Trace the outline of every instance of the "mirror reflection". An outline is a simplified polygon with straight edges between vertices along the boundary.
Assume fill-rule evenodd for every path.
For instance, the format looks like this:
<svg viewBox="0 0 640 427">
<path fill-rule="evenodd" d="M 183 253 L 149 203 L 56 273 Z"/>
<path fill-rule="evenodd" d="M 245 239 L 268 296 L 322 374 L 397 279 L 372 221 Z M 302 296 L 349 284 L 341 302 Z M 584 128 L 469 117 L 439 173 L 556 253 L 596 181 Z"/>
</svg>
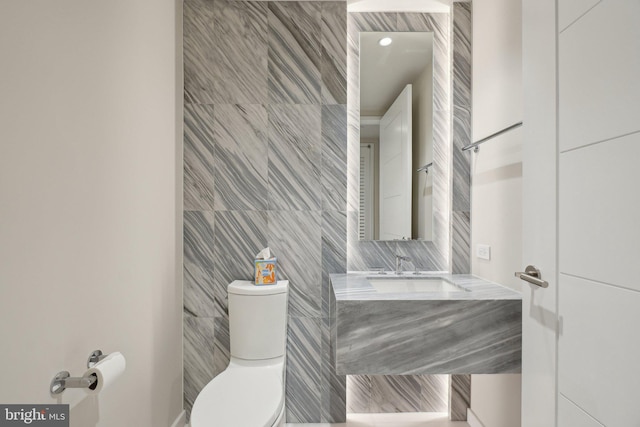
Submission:
<svg viewBox="0 0 640 427">
<path fill-rule="evenodd" d="M 433 166 L 433 33 L 423 32 L 360 32 L 360 185 L 359 238 L 365 240 L 407 240 L 411 239 L 432 240 L 433 230 L 432 200 Z"/>
</svg>

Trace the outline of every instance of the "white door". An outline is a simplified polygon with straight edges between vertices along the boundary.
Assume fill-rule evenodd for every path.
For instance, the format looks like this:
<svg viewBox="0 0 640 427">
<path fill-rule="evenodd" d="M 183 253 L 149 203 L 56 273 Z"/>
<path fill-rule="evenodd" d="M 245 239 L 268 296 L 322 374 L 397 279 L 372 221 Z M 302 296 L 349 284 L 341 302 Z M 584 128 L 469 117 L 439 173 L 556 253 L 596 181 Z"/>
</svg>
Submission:
<svg viewBox="0 0 640 427">
<path fill-rule="evenodd" d="M 379 221 L 380 231 L 379 240 L 411 239 L 411 231 L 412 135 L 412 85 L 407 85 L 381 119 L 380 126 L 380 155 L 379 168 L 380 198 Z"/>
<path fill-rule="evenodd" d="M 638 383 L 640 379 L 640 340 L 638 332 L 640 321 L 640 286 L 636 267 L 640 258 L 640 228 L 638 224 L 640 201 L 637 172 L 640 159 L 640 83 L 637 78 L 640 74 L 640 0 L 608 0 L 596 1 L 558 0 L 558 39 L 559 259 L 558 313 L 561 324 L 558 345 L 558 427 L 588 426 L 640 427 Z"/>
<path fill-rule="evenodd" d="M 640 125 L 637 107 L 640 103 L 640 28 L 636 22 L 640 12 L 640 2 L 633 0 L 578 1 L 574 0 L 523 0 L 523 66 L 525 89 L 523 166 L 524 242 L 523 260 L 536 265 L 550 285 L 547 289 L 532 287 L 523 291 L 523 364 L 522 425 L 526 427 L 640 427 L 637 384 L 640 373 L 640 342 L 637 331 L 640 320 L 640 283 L 636 278 L 635 266 L 640 258 L 640 228 L 637 224 L 640 201 L 636 173 L 640 156 Z"/>
<path fill-rule="evenodd" d="M 557 194 L 556 75 L 556 12 L 554 0 L 523 0 L 523 78 L 524 90 L 523 127 L 523 260 L 525 264 L 532 264 L 540 270 L 543 279 L 549 282 L 549 287 L 545 289 L 523 282 L 522 292 L 523 300 L 522 397 L 522 427 L 556 427 L 556 421 L 557 285 Z"/>
</svg>

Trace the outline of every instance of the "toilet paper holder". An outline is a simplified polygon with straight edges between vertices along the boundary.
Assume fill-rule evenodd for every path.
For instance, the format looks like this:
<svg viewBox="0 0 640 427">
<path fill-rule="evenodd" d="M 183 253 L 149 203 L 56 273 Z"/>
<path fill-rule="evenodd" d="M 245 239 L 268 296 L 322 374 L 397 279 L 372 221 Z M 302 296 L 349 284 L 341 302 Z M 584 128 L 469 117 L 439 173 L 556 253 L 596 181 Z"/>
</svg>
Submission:
<svg viewBox="0 0 640 427">
<path fill-rule="evenodd" d="M 87 362 L 87 368 L 92 368 L 96 364 L 108 356 L 109 355 L 102 354 L 104 353 L 100 350 L 95 350 L 90 354 L 88 359 Z"/>
<path fill-rule="evenodd" d="M 61 394 L 67 388 L 91 388 L 96 386 L 97 378 L 95 374 L 79 377 L 72 377 L 68 371 L 61 371 L 55 375 L 50 385 L 50 392 L 54 395 Z M 87 363 L 87 368 L 92 368 L 96 364 L 107 356 L 103 354 L 101 350 L 94 350 L 89 356 Z"/>
</svg>

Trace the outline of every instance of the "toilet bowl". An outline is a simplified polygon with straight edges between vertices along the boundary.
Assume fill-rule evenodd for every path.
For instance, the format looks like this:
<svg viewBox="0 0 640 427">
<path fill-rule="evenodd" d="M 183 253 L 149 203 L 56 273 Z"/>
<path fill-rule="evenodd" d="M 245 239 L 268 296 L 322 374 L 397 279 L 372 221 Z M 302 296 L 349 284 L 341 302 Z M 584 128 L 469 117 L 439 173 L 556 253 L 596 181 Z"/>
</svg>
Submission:
<svg viewBox="0 0 640 427">
<path fill-rule="evenodd" d="M 226 369 L 207 384 L 197 396 L 191 412 L 190 427 L 275 427 L 284 425 L 285 377 L 288 281 L 280 281 L 275 285 L 256 286 L 250 281 L 235 281 L 228 286 L 229 304 L 230 360 Z"/>
</svg>

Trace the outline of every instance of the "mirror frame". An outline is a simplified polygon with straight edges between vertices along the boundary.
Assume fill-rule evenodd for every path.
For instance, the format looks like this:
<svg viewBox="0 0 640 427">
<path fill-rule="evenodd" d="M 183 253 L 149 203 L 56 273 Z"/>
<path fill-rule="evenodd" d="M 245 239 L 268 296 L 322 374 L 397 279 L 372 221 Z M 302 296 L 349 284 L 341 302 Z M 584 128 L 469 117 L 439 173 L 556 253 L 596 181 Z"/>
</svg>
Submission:
<svg viewBox="0 0 640 427">
<path fill-rule="evenodd" d="M 452 74 L 451 14 L 441 13 L 365 12 L 359 13 L 349 12 L 347 20 L 347 94 L 348 154 L 347 225 L 348 247 L 347 270 L 367 270 L 373 266 L 393 269 L 396 253 L 410 257 L 414 266 L 426 270 L 451 271 L 451 241 L 452 137 Z M 360 121 L 360 86 L 359 82 L 360 54 L 360 32 L 383 32 L 433 32 L 433 109 L 434 113 L 433 134 L 433 240 L 390 241 L 358 240 Z"/>
</svg>

